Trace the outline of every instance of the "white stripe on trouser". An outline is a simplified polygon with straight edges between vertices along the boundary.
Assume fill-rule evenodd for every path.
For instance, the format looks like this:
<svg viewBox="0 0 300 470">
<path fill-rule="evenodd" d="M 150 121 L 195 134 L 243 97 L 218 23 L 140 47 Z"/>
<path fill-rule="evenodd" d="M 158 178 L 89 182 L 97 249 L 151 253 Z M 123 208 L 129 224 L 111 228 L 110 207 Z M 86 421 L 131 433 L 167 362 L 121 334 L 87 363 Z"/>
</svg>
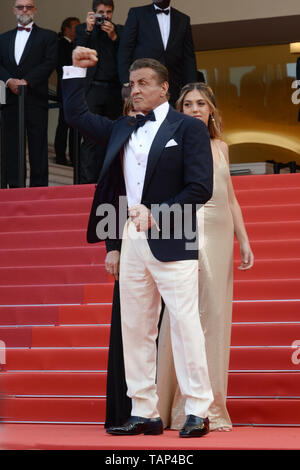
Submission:
<svg viewBox="0 0 300 470">
<path fill-rule="evenodd" d="M 177 378 L 182 393 L 186 398 L 185 410 L 187 415 L 191 414 L 202 417 L 206 417 L 209 406 L 213 400 L 207 367 L 204 338 L 198 311 L 198 260 L 187 260 L 172 262 L 160 262 L 152 255 L 144 232 L 138 234 L 133 223 L 127 220 L 124 230 L 121 254 L 120 271 L 120 291 L 122 330 L 126 379 L 128 390 L 128 394 L 132 399 L 132 415 L 153 418 L 159 416 L 157 408 L 158 397 L 156 391 L 156 349 L 157 327 L 161 305 L 161 295 L 170 313 L 172 347 Z"/>
</svg>

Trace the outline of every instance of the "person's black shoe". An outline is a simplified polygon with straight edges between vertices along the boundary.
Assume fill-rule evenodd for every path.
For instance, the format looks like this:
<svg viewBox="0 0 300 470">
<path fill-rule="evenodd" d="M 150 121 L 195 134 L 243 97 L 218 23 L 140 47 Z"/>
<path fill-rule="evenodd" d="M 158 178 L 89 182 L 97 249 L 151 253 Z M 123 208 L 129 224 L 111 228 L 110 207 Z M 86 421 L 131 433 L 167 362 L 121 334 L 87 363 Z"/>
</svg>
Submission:
<svg viewBox="0 0 300 470">
<path fill-rule="evenodd" d="M 106 429 L 107 434 L 120 435 L 136 435 L 140 434 L 149 435 L 158 435 L 163 433 L 163 424 L 161 418 L 154 418 L 152 419 L 135 416 L 131 416 L 125 424 L 121 426 L 110 427 Z"/>
<path fill-rule="evenodd" d="M 208 433 L 209 433 L 209 419 L 207 418 L 203 418 L 192 415 L 188 415 L 185 423 L 183 427 L 179 432 L 179 436 L 184 438 L 193 437 L 200 437 Z"/>
</svg>

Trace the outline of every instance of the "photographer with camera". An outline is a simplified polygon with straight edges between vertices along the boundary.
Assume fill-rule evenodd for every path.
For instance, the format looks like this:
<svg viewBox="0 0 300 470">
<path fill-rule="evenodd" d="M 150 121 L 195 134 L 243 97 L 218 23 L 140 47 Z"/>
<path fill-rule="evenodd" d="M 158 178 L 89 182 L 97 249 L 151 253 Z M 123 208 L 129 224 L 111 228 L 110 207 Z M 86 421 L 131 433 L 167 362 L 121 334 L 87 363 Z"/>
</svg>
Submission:
<svg viewBox="0 0 300 470">
<path fill-rule="evenodd" d="M 121 86 L 118 75 L 118 71 L 117 58 L 122 26 L 113 24 L 112 20 L 114 9 L 114 4 L 113 0 L 94 0 L 92 7 L 93 11 L 88 12 L 86 22 L 77 26 L 76 30 L 75 45 L 85 47 L 96 50 L 98 54 L 99 60 L 96 66 L 88 69 L 85 88 L 88 107 L 91 112 L 107 117 L 113 120 L 117 119 L 122 113 L 122 107 Z M 101 168 L 104 156 L 103 150 L 88 138 L 84 137 L 80 153 L 80 183 L 83 184 L 93 183 L 97 181 Z"/>
</svg>

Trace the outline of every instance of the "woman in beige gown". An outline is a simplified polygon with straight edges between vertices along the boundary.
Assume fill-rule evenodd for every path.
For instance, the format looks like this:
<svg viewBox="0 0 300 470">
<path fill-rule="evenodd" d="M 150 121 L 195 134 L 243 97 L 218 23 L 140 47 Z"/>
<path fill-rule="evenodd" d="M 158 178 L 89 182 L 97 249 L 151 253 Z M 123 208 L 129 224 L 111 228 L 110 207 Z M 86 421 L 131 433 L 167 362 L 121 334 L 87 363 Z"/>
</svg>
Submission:
<svg viewBox="0 0 300 470">
<path fill-rule="evenodd" d="M 207 125 L 211 138 L 211 144 L 214 163 L 214 185 L 213 196 L 198 212 L 199 235 L 201 229 L 200 224 L 204 223 L 203 240 L 199 242 L 199 313 L 205 337 L 208 366 L 214 399 L 209 411 L 210 430 L 217 430 L 224 431 L 231 430 L 232 424 L 226 406 L 229 358 L 230 350 L 233 285 L 233 242 L 235 233 L 240 246 L 241 262 L 239 269 L 248 269 L 252 267 L 254 260 L 248 239 L 240 207 L 235 196 L 229 171 L 228 148 L 225 142 L 220 139 L 221 133 L 221 122 L 212 90 L 203 83 L 187 84 L 182 90 L 181 95 L 177 103 L 177 110 L 202 120 Z M 159 336 L 157 378 L 157 384 L 159 399 L 159 411 L 165 426 L 174 429 L 180 429 L 185 422 L 184 401 L 177 383 L 172 354 L 168 311 L 165 309 Z"/>
</svg>

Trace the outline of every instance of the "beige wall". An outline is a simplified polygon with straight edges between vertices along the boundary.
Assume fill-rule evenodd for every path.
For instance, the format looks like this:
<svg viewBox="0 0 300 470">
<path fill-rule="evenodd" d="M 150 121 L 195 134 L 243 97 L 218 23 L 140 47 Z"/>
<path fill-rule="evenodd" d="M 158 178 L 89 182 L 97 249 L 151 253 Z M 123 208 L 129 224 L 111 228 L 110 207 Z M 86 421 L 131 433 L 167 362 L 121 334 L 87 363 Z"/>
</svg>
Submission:
<svg viewBox="0 0 300 470">
<path fill-rule="evenodd" d="M 192 24 L 196 24 L 227 21 L 295 15 L 300 14 L 300 5 L 299 0 L 218 0 L 172 0 L 172 5 L 176 8 L 190 15 Z M 59 30 L 62 20 L 68 16 L 77 16 L 84 22 L 86 12 L 91 8 L 92 0 L 37 0 L 39 11 L 37 18 L 37 22 L 42 26 L 55 30 Z M 114 20 L 118 23 L 123 24 L 126 20 L 128 9 L 133 6 L 150 4 L 150 0 L 115 0 L 115 4 L 116 8 Z M 0 33 L 5 31 L 15 26 L 14 18 L 11 12 L 14 0 L 1 0 Z"/>
</svg>

